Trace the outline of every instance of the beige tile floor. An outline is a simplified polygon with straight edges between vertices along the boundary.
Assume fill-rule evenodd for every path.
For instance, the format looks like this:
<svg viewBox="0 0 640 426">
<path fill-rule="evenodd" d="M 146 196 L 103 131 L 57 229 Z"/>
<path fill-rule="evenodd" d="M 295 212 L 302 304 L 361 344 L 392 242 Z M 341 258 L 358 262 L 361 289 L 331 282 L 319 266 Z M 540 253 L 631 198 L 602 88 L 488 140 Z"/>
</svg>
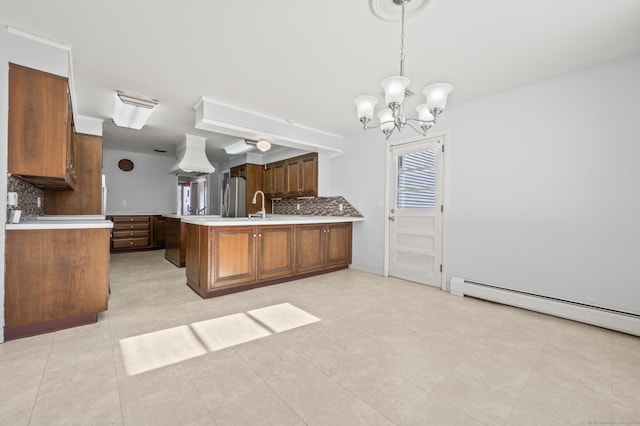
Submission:
<svg viewBox="0 0 640 426">
<path fill-rule="evenodd" d="M 459 298 L 426 286 L 349 270 L 203 301 L 185 286 L 184 272 L 163 259 L 163 251 L 112 255 L 111 305 L 96 324 L 0 344 L 0 425 L 392 425 L 487 425 L 640 424 L 640 338 L 539 314 L 468 298 Z M 322 320 L 128 377 L 119 340 L 283 303 L 289 303 Z"/>
</svg>

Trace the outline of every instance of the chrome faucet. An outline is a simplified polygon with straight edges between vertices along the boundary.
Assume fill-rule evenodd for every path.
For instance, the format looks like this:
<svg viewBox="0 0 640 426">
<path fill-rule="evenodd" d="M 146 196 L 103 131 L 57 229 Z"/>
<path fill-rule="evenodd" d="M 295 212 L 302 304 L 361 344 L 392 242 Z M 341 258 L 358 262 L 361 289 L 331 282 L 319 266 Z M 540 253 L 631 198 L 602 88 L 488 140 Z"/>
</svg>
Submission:
<svg viewBox="0 0 640 426">
<path fill-rule="evenodd" d="M 252 204 L 256 204 L 257 202 L 257 194 L 261 194 L 262 207 L 261 210 L 254 215 L 250 215 L 250 217 L 260 217 L 263 219 L 267 218 L 266 217 L 265 202 L 265 195 L 261 190 L 257 190 L 253 195 Z"/>
</svg>

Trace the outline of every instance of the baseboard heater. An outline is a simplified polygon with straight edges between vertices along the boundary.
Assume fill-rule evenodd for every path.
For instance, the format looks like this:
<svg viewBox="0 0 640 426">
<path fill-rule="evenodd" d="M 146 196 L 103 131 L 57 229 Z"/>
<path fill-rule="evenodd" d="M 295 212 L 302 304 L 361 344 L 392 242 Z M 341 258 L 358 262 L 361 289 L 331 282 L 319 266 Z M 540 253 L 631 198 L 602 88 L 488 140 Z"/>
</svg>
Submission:
<svg viewBox="0 0 640 426">
<path fill-rule="evenodd" d="M 462 296 L 469 296 L 556 316 L 634 335 L 640 336 L 640 315 L 632 313 L 595 306 L 511 289 L 504 288 L 493 285 L 467 280 L 457 277 L 452 277 L 450 281 L 450 292 L 455 295 Z"/>
</svg>

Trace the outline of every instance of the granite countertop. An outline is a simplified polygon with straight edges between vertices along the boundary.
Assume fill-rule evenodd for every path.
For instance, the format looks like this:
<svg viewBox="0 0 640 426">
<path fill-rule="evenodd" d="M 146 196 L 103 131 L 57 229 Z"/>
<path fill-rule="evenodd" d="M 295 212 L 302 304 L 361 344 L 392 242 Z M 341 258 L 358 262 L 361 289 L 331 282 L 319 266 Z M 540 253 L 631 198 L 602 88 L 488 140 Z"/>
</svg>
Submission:
<svg viewBox="0 0 640 426">
<path fill-rule="evenodd" d="M 113 223 L 105 218 L 105 216 L 97 215 L 67 215 L 55 216 L 40 216 L 27 219 L 15 224 L 6 224 L 6 230 L 27 230 L 50 229 L 80 229 L 103 228 L 113 228 Z"/>
<path fill-rule="evenodd" d="M 336 216 L 321 216 L 299 215 L 267 215 L 267 219 L 252 218 L 250 219 L 245 217 L 239 218 L 225 217 L 199 216 L 186 216 L 182 217 L 182 222 L 204 226 L 235 226 L 258 225 L 275 225 L 298 224 L 336 223 L 351 222 L 357 222 L 364 221 L 364 217 Z"/>
</svg>

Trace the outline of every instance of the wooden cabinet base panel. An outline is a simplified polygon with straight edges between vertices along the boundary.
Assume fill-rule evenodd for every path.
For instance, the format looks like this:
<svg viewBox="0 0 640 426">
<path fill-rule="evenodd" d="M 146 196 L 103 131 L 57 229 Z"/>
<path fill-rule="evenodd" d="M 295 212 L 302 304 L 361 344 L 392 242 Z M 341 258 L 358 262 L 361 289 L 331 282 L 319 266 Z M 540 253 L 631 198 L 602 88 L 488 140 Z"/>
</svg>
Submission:
<svg viewBox="0 0 640 426">
<path fill-rule="evenodd" d="M 225 295 L 248 290 L 282 283 L 328 273 L 348 268 L 348 265 L 343 265 L 335 267 L 320 270 L 303 274 L 299 274 L 292 276 L 260 281 L 248 284 L 236 285 L 218 288 L 218 289 L 207 291 L 198 286 L 199 285 L 187 277 L 187 285 L 197 294 L 201 297 L 206 299 Z"/>
<path fill-rule="evenodd" d="M 98 313 L 90 313 L 72 317 L 46 321 L 22 326 L 10 327 L 5 326 L 4 331 L 4 340 L 6 341 L 43 334 L 56 331 L 74 327 L 96 323 L 98 319 Z"/>
</svg>

